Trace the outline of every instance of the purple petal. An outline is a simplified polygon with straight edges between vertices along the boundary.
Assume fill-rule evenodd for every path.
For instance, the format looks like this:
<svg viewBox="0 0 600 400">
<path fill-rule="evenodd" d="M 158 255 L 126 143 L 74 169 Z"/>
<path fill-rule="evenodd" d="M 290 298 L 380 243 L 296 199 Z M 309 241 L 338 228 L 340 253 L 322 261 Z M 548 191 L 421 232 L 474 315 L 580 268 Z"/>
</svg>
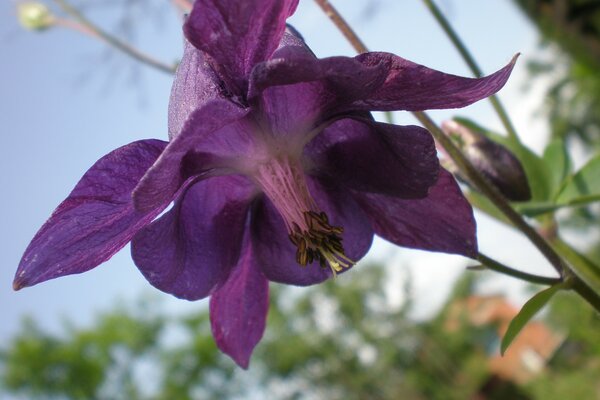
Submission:
<svg viewBox="0 0 600 400">
<path fill-rule="evenodd" d="M 280 49 L 275 53 L 272 60 L 257 65 L 252 74 L 250 86 L 250 97 L 255 96 L 270 87 L 310 82 L 314 85 L 320 85 L 320 97 L 321 108 L 329 113 L 347 111 L 405 110 L 412 111 L 463 107 L 494 94 L 502 88 L 508 79 L 516 61 L 516 57 L 504 68 L 491 75 L 479 79 L 467 78 L 443 73 L 414 63 L 389 53 L 365 53 L 354 58 L 336 57 L 317 59 L 299 46 L 288 46 Z"/>
<path fill-rule="evenodd" d="M 452 175 L 442 168 L 439 179 L 426 198 L 417 200 L 404 200 L 399 198 L 376 194 L 361 192 L 356 192 L 355 197 L 371 220 L 376 234 L 393 243 L 405 247 L 441 252 L 459 254 L 474 258 L 477 254 L 476 225 L 471 206 L 464 197 Z"/>
<path fill-rule="evenodd" d="M 300 33 L 291 25 L 287 24 L 283 35 L 278 45 L 278 49 L 288 46 L 299 46 L 305 48 L 308 52 L 312 53 L 312 52 L 305 43 L 304 39 Z"/>
<path fill-rule="evenodd" d="M 389 53 L 366 53 L 356 56 L 356 60 L 369 67 L 384 66 L 388 72 L 385 82 L 377 90 L 370 92 L 365 92 L 365 96 L 360 100 L 354 103 L 352 109 L 375 111 L 400 110 L 415 111 L 434 109 L 461 108 L 492 95 L 501 89 L 508 79 L 518 56 L 514 57 L 508 65 L 491 75 L 478 79 L 461 77 L 436 71 Z"/>
<path fill-rule="evenodd" d="M 212 100 L 202 107 L 194 111 L 187 120 L 180 134 L 171 141 L 163 153 L 153 166 L 149 169 L 135 189 L 133 195 L 134 202 L 136 209 L 143 211 L 151 209 L 171 198 L 189 177 L 182 169 L 182 162 L 185 156 L 194 149 L 196 145 L 210 135 L 229 124 L 243 117 L 248 111 L 237 106 L 232 102 L 224 100 Z"/>
<path fill-rule="evenodd" d="M 148 168 L 152 165 L 167 144 L 157 140 L 145 140 L 132 143 L 117 149 L 98 160 L 84 175 L 71 193 L 57 208 L 49 219 L 37 233 L 23 255 L 14 280 L 14 288 L 18 289 L 65 275 L 81 273 L 91 269 L 107 260 L 130 241 L 132 236 L 141 228 L 150 222 L 168 203 L 162 203 L 145 213 L 139 212 L 134 209 L 131 199 L 132 191 Z"/>
<path fill-rule="evenodd" d="M 260 62 L 268 59 L 276 49 L 284 33 L 286 19 L 293 14 L 298 4 L 298 0 L 197 0 L 184 27 L 184 31 L 188 39 L 193 45 L 207 54 L 213 67 L 235 95 L 242 96 L 246 94 L 248 76 L 255 65 Z"/>
<path fill-rule="evenodd" d="M 258 98 L 261 105 L 275 130 L 284 133 L 306 130 L 329 117 L 355 100 L 363 97 L 365 92 L 373 91 L 385 81 L 385 70 L 383 66 L 366 66 L 351 58 L 345 57 L 333 57 L 320 60 L 315 58 L 308 48 L 298 45 L 290 45 L 277 50 L 271 60 L 258 64 L 251 75 L 249 98 Z"/>
<path fill-rule="evenodd" d="M 332 124 L 310 142 L 306 148 L 306 153 L 313 163 L 312 173 L 323 176 L 328 176 L 343 185 L 355 190 L 380 193 L 402 198 L 422 198 L 426 196 L 430 187 L 438 180 L 439 164 L 433 139 L 426 129 L 415 126 L 400 126 L 349 119 L 341 119 Z"/>
<path fill-rule="evenodd" d="M 236 363 L 247 370 L 253 350 L 261 339 L 264 333 L 269 305 L 269 292 L 268 281 L 260 270 L 249 239 L 247 239 L 238 263 L 223 286 L 216 291 L 210 298 L 210 316 L 213 335 L 220 350 L 232 357 Z"/>
<path fill-rule="evenodd" d="M 201 181 L 191 186 L 175 204 L 170 211 L 136 234 L 132 241 L 132 258 L 142 273 L 151 284 L 160 290 L 188 300 L 195 300 L 208 296 L 226 280 L 231 270 L 238 262 L 249 204 L 255 193 L 254 185 L 241 176 L 222 176 Z"/>
<path fill-rule="evenodd" d="M 185 39 L 183 57 L 177 69 L 171 92 L 168 117 L 169 135 L 170 141 L 179 134 L 185 122 L 191 113 L 211 100 L 216 99 L 221 97 L 220 81 L 212 69 L 208 64 L 202 52 L 198 50 Z"/>
<path fill-rule="evenodd" d="M 329 278 L 332 274 L 329 268 L 321 268 L 317 261 L 303 267 L 296 263 L 296 248 L 289 240 L 289 235 L 282 218 L 269 200 L 265 198 L 253 211 L 253 219 L 252 224 L 255 249 L 263 272 L 269 280 L 282 283 L 303 286 L 319 283 Z M 371 245 L 373 237 L 373 231 L 367 218 L 349 193 L 319 182 L 315 179 L 308 178 L 308 184 L 310 192 L 319 208 L 327 214 L 331 225 L 343 227 L 344 231 L 342 236 L 345 253 L 348 257 L 356 262 L 365 255 Z"/>
</svg>

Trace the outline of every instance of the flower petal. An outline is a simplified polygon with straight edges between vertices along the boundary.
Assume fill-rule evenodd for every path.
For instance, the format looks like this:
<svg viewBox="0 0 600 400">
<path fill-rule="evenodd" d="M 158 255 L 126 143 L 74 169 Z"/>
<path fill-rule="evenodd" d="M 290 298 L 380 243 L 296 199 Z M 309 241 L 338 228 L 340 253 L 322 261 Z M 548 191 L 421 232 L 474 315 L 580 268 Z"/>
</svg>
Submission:
<svg viewBox="0 0 600 400">
<path fill-rule="evenodd" d="M 132 241 L 132 258 L 142 273 L 151 284 L 160 290 L 188 300 L 195 300 L 208 296 L 226 280 L 231 270 L 238 262 L 249 204 L 255 192 L 254 185 L 241 176 L 222 176 L 201 181 L 191 186 L 175 204 L 170 211 L 137 233 Z"/>
<path fill-rule="evenodd" d="M 366 66 L 350 57 L 334 57 L 318 60 L 307 47 L 297 44 L 283 47 L 276 51 L 271 60 L 258 64 L 252 72 L 250 83 L 249 98 L 257 98 L 275 132 L 286 134 L 309 131 L 316 125 L 328 119 L 340 109 L 346 110 L 353 100 L 362 98 L 365 92 L 373 91 L 385 81 L 385 70 L 383 66 Z"/>
<path fill-rule="evenodd" d="M 277 47 L 284 32 L 286 19 L 293 14 L 298 4 L 298 0 L 197 0 L 184 27 L 184 31 L 188 39 L 193 45 L 207 54 L 214 69 L 226 83 L 234 95 L 245 96 L 247 88 L 247 79 L 254 65 L 269 58 Z"/>
<path fill-rule="evenodd" d="M 134 191 L 133 198 L 136 209 L 143 211 L 151 209 L 173 197 L 174 193 L 179 189 L 188 178 L 182 169 L 182 162 L 185 156 L 194 149 L 197 144 L 220 129 L 246 115 L 248 110 L 239 107 L 227 100 L 212 100 L 202 107 L 194 111 L 187 120 L 180 134 L 172 140 L 155 164 L 148 170 Z"/>
<path fill-rule="evenodd" d="M 389 53 L 364 53 L 354 58 L 344 57 L 336 57 L 316 59 L 298 46 L 288 46 L 280 49 L 274 54 L 273 59 L 258 65 L 252 73 L 250 88 L 250 97 L 255 96 L 270 87 L 298 84 L 302 82 L 312 82 L 321 86 L 321 108 L 331 113 L 339 113 L 345 111 L 380 111 L 403 110 L 414 111 L 463 107 L 494 94 L 502 88 L 508 79 L 516 61 L 516 55 L 508 65 L 495 73 L 479 79 L 461 77 L 441 72 L 425 67 Z"/>
<path fill-rule="evenodd" d="M 426 196 L 430 187 L 438 180 L 439 164 L 433 139 L 426 129 L 415 126 L 399 126 L 369 121 L 361 121 L 347 118 L 336 121 L 313 139 L 304 150 L 314 166 L 310 172 L 322 176 L 328 176 L 343 185 L 355 190 L 380 193 L 402 198 L 422 198 Z"/>
<path fill-rule="evenodd" d="M 171 140 L 179 134 L 191 113 L 211 100 L 222 97 L 219 78 L 208 64 L 203 53 L 194 47 L 185 39 L 183 57 L 177 69 L 171 92 L 168 115 L 168 123 L 169 139 Z"/>
<path fill-rule="evenodd" d="M 269 292 L 268 281 L 260 270 L 249 238 L 247 238 L 237 266 L 233 269 L 224 285 L 213 294 L 210 299 L 210 316 L 213 335 L 220 350 L 232 357 L 236 363 L 247 370 L 253 350 L 261 339 L 264 333 L 269 305 Z"/>
<path fill-rule="evenodd" d="M 81 273 L 91 269 L 107 260 L 130 241 L 132 236 L 142 227 L 150 222 L 168 203 L 160 203 L 146 213 L 139 212 L 134 209 L 131 199 L 131 193 L 143 175 L 156 159 L 167 144 L 157 140 L 144 140 L 129 144 L 117 149 L 98 160 L 84 175 L 71 193 L 57 208 L 49 219 L 37 233 L 25 251 L 18 268 L 13 286 L 18 289 L 65 275 Z"/>
<path fill-rule="evenodd" d="M 303 286 L 319 283 L 329 278 L 332 274 L 329 268 L 321 268 L 317 261 L 303 267 L 296 263 L 296 248 L 289 240 L 289 235 L 282 218 L 269 200 L 265 197 L 253 211 L 252 229 L 255 249 L 263 272 L 269 280 L 282 283 Z M 365 255 L 371 245 L 373 237 L 373 231 L 367 218 L 349 193 L 307 176 L 309 190 L 318 207 L 328 215 L 331 225 L 343 227 L 344 231 L 342 236 L 345 253 L 352 260 L 357 261 Z"/>
<path fill-rule="evenodd" d="M 479 79 L 462 77 L 437 71 L 388 53 L 374 53 L 363 53 L 356 57 L 357 61 L 368 67 L 385 66 L 387 73 L 386 81 L 374 91 L 365 93 L 363 98 L 354 102 L 351 109 L 356 110 L 380 111 L 397 110 L 417 111 L 435 109 L 444 109 L 464 107 L 489 96 L 500 90 L 508 80 L 518 55 L 514 57 L 508 65 L 493 74 Z"/>
<path fill-rule="evenodd" d="M 476 225 L 471 206 L 464 197 L 454 178 L 448 171 L 441 169 L 438 181 L 431 189 L 429 194 L 426 198 L 417 200 L 406 200 L 390 196 L 361 192 L 356 192 L 355 197 L 371 221 L 376 234 L 393 243 L 405 247 L 441 252 L 459 254 L 474 258 L 477 254 Z"/>
</svg>

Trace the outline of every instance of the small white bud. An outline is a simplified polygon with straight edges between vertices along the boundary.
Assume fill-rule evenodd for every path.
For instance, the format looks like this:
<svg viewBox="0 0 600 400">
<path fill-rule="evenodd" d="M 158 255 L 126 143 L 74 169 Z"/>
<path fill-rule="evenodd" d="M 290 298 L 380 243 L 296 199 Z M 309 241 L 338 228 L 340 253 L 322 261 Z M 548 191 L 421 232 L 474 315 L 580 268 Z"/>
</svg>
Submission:
<svg viewBox="0 0 600 400">
<path fill-rule="evenodd" d="M 23 27 L 29 30 L 40 31 L 50 28 L 54 23 L 54 18 L 49 9 L 44 4 L 36 2 L 25 2 L 18 4 L 17 9 L 19 21 Z"/>
</svg>

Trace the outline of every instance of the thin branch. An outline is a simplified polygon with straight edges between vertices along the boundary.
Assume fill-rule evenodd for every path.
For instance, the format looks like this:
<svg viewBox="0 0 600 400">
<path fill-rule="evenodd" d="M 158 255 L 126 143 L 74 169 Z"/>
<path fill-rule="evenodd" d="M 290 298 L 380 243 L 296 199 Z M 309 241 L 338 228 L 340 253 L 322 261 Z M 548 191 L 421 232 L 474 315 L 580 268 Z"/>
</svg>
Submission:
<svg viewBox="0 0 600 400">
<path fill-rule="evenodd" d="M 346 38 L 356 51 L 358 53 L 365 53 L 369 51 L 366 46 L 350 26 L 328 0 L 315 0 L 316 2 Z"/>
<path fill-rule="evenodd" d="M 483 76 L 483 73 L 474 58 L 438 7 L 433 0 L 422 0 L 425 4 L 448 37 L 460 54 L 474 75 L 479 78 Z M 496 95 L 492 95 L 487 99 L 489 99 L 493 107 L 505 128 L 509 137 L 517 143 L 521 143 L 519 137 L 505 109 Z"/>
<path fill-rule="evenodd" d="M 547 285 L 553 285 L 561 282 L 562 278 L 555 278 L 545 277 L 527 273 L 514 269 L 503 264 L 481 253 L 476 258 L 488 269 L 525 281 L 536 284 Z"/>
<path fill-rule="evenodd" d="M 102 40 L 108 44 L 134 59 L 142 63 L 169 74 L 173 74 L 176 69 L 176 65 L 168 65 L 155 59 L 123 41 L 115 37 L 103 30 L 88 19 L 74 7 L 65 0 L 54 0 L 57 5 L 67 14 L 74 18 L 77 22 L 89 30 L 88 34 L 90 34 Z"/>
</svg>

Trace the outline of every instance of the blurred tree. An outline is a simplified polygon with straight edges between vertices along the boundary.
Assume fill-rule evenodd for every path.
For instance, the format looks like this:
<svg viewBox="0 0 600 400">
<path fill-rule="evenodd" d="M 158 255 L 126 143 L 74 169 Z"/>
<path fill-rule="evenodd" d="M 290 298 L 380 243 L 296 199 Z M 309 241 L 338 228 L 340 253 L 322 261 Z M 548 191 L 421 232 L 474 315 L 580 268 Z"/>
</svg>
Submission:
<svg viewBox="0 0 600 400">
<path fill-rule="evenodd" d="M 182 399 L 278 398 L 285 399 L 506 399 L 562 399 L 572 382 L 582 394 L 597 393 L 598 385 L 595 378 L 600 367 L 600 348 L 595 338 L 599 323 L 588 308 L 559 301 L 554 304 L 547 318 L 562 330 L 573 326 L 569 343 L 553 361 L 552 368 L 524 388 L 489 375 L 487 368 L 489 355 L 497 352 L 497 339 L 489 326 L 475 327 L 466 319 L 455 329 L 446 326 L 454 300 L 468 298 L 476 288 L 476 274 L 467 272 L 459 281 L 443 309 L 430 321 L 416 322 L 409 317 L 411 306 L 408 286 L 402 289 L 407 300 L 400 306 L 391 306 L 383 289 L 388 278 L 384 267 L 376 265 L 365 265 L 334 281 L 316 288 L 300 290 L 275 286 L 266 335 L 253 358 L 249 372 L 238 369 L 232 361 L 218 351 L 212 339 L 207 309 L 185 316 L 166 316 L 155 301 L 142 302 L 127 309 L 120 308 L 101 315 L 89 329 L 66 328 L 62 335 L 50 335 L 30 321 L 25 321 L 21 332 L 0 351 L 0 380 L 4 393 L 31 399 Z"/>
<path fill-rule="evenodd" d="M 568 293 L 561 293 L 551 304 L 546 320 L 557 329 L 569 332 L 561 348 L 555 355 L 547 369 L 528 385 L 528 390 L 537 398 L 544 399 L 549 398 L 596 399 L 600 398 L 600 382 L 598 378 L 600 374 L 600 341 L 598 341 L 598 333 L 600 329 L 600 316 L 591 309 L 582 304 L 581 299 Z"/>
</svg>

